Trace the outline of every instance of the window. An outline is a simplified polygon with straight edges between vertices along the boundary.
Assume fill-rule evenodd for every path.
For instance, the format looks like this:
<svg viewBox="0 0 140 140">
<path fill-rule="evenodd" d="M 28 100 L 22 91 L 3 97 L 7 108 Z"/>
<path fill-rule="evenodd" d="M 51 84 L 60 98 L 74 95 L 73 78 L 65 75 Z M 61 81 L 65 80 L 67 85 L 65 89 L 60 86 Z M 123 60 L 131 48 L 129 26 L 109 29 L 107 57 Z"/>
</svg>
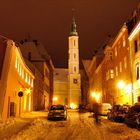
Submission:
<svg viewBox="0 0 140 140">
<path fill-rule="evenodd" d="M 18 60 L 16 56 L 15 68 L 18 68 Z"/>
<path fill-rule="evenodd" d="M 76 46 L 76 41 L 74 39 L 74 46 Z"/>
<path fill-rule="evenodd" d="M 121 45 L 120 40 L 118 43 L 118 47 L 120 50 Z"/>
<path fill-rule="evenodd" d="M 113 69 L 109 69 L 106 74 L 106 80 L 113 79 L 114 77 L 114 73 Z"/>
<path fill-rule="evenodd" d="M 136 66 L 136 79 L 138 80 L 140 78 L 139 75 L 140 77 L 139 72 L 139 63 L 137 63 Z"/>
<path fill-rule="evenodd" d="M 74 53 L 74 59 L 76 59 L 76 53 Z"/>
<path fill-rule="evenodd" d="M 28 82 L 28 74 L 26 72 L 25 82 Z"/>
<path fill-rule="evenodd" d="M 126 44 L 125 35 L 123 37 L 123 46 L 124 48 Z"/>
<path fill-rule="evenodd" d="M 78 83 L 78 80 L 77 79 L 73 79 L 73 83 L 76 84 Z"/>
<path fill-rule="evenodd" d="M 76 66 L 74 66 L 74 72 L 76 72 Z"/>
<path fill-rule="evenodd" d="M 124 67 L 126 70 L 127 66 L 127 60 L 125 56 L 124 58 Z"/>
<path fill-rule="evenodd" d="M 112 68 L 110 71 L 110 78 L 113 79 L 114 77 L 114 70 Z"/>
<path fill-rule="evenodd" d="M 134 41 L 134 45 L 135 53 L 139 52 L 138 51 L 138 45 L 137 40 Z"/>
<path fill-rule="evenodd" d="M 122 62 L 120 62 L 120 72 L 122 72 Z"/>
<path fill-rule="evenodd" d="M 24 79 L 24 68 L 22 71 L 22 79 Z"/>
<path fill-rule="evenodd" d="M 111 52 L 110 51 L 109 56 L 110 60 L 113 60 L 113 53 Z"/>
<path fill-rule="evenodd" d="M 115 56 L 117 56 L 117 48 L 115 46 Z"/>
<path fill-rule="evenodd" d="M 118 76 L 118 67 L 116 65 L 116 76 Z"/>
</svg>

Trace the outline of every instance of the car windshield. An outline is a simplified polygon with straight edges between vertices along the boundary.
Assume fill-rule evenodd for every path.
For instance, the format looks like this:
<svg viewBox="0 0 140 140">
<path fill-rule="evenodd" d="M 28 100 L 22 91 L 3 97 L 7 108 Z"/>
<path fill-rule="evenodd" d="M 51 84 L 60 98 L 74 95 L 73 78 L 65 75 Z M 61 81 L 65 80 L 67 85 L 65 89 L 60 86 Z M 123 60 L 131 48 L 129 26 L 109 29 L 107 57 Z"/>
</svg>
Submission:
<svg viewBox="0 0 140 140">
<path fill-rule="evenodd" d="M 50 110 L 64 110 L 64 106 L 60 105 L 54 105 L 56 106 L 51 106 Z"/>
</svg>

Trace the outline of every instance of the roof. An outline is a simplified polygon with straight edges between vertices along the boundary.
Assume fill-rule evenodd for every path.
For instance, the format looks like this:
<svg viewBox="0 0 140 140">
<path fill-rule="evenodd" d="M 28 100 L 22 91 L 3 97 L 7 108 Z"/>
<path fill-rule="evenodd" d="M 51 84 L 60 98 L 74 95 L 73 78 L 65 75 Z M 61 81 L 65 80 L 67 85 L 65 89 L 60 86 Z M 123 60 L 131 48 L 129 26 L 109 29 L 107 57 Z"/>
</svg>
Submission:
<svg viewBox="0 0 140 140">
<path fill-rule="evenodd" d="M 54 81 L 65 82 L 69 81 L 68 80 L 68 69 L 59 68 L 55 68 L 54 71 Z"/>
</svg>

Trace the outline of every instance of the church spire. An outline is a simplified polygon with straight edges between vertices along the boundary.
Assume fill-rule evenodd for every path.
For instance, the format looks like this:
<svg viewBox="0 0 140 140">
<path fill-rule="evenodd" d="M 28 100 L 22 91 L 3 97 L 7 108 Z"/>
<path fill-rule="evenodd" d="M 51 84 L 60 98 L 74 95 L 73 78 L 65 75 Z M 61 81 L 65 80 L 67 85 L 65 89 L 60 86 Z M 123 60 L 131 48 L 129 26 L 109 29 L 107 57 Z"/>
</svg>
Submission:
<svg viewBox="0 0 140 140">
<path fill-rule="evenodd" d="M 74 15 L 73 17 L 71 27 L 70 35 L 73 36 L 78 36 L 78 34 L 76 30 L 76 25 Z"/>
</svg>

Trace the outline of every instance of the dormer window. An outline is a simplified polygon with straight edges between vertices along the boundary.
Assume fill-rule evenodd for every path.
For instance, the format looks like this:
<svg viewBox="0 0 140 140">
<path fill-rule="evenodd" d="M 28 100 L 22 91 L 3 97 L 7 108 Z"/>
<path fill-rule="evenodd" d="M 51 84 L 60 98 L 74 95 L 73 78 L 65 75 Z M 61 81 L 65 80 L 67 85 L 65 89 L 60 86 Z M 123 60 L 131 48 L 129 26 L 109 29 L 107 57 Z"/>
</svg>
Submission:
<svg viewBox="0 0 140 140">
<path fill-rule="evenodd" d="M 113 53 L 111 52 L 109 52 L 109 59 L 112 60 L 113 60 Z"/>
</svg>

